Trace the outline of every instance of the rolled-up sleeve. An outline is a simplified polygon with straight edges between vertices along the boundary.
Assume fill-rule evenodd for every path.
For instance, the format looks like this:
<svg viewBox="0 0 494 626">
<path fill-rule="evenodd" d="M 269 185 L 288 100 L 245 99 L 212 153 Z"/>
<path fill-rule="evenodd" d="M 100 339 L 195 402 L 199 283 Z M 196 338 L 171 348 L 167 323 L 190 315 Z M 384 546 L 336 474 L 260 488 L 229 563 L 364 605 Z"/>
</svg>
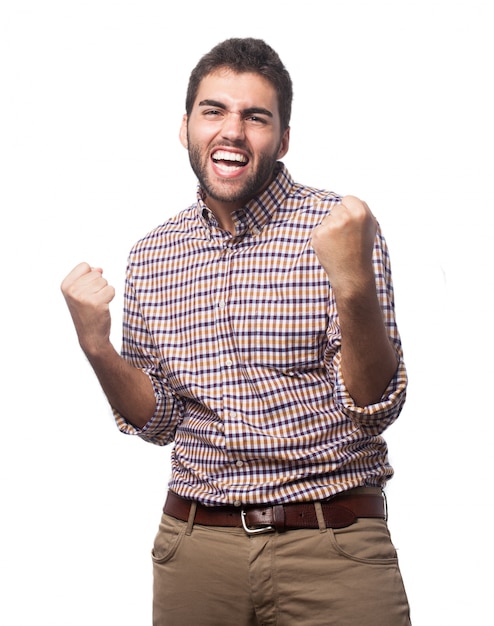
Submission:
<svg viewBox="0 0 494 626">
<path fill-rule="evenodd" d="M 131 279 L 130 271 L 128 268 L 126 282 L 122 330 L 122 344 L 121 353 L 124 358 L 135 367 L 146 373 L 152 384 L 154 392 L 156 405 L 154 414 L 145 426 L 141 428 L 136 427 L 117 411 L 113 410 L 114 417 L 118 428 L 125 434 L 136 435 L 148 442 L 158 445 L 166 445 L 172 441 L 177 427 L 183 416 L 183 409 L 182 402 L 171 389 L 163 373 L 158 349 L 155 345 L 140 310 L 139 302 L 134 290 Z"/>
<path fill-rule="evenodd" d="M 158 445 L 165 445 L 169 443 L 173 440 L 177 425 L 180 420 L 181 408 L 181 404 L 174 396 L 171 392 L 166 390 L 161 382 L 155 378 L 152 374 L 144 369 L 143 371 L 148 375 L 153 385 L 156 402 L 156 408 L 154 414 L 144 427 L 138 428 L 125 419 L 120 413 L 113 409 L 114 416 L 118 429 L 125 434 L 136 435 L 148 442 Z"/>
<path fill-rule="evenodd" d="M 405 402 L 407 385 L 407 375 L 403 358 L 399 356 L 399 363 L 395 374 L 379 402 L 363 407 L 357 406 L 346 389 L 341 371 L 341 354 L 339 352 L 335 372 L 334 401 L 347 417 L 358 424 L 365 433 L 373 436 L 381 434 L 398 418 Z"/>
</svg>

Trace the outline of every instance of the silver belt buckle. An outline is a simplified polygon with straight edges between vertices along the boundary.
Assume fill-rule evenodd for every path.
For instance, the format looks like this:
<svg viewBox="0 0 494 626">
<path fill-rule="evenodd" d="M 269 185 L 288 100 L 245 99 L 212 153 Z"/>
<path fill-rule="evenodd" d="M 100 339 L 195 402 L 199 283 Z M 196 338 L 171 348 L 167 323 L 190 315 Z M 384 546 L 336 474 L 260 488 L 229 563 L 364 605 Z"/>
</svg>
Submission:
<svg viewBox="0 0 494 626">
<path fill-rule="evenodd" d="M 241 520 L 244 531 L 249 535 L 253 535 L 269 533 L 273 532 L 276 530 L 274 526 L 270 525 L 255 528 L 251 528 L 247 525 L 246 521 L 246 517 L 247 513 L 243 508 L 240 513 L 241 513 Z"/>
</svg>

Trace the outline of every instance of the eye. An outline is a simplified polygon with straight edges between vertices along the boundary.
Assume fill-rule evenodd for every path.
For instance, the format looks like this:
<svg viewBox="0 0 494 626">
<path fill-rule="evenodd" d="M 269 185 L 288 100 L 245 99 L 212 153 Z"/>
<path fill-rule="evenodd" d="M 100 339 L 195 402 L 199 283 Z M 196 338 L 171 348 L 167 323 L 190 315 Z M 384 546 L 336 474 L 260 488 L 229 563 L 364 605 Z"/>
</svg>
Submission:
<svg viewBox="0 0 494 626">
<path fill-rule="evenodd" d="M 252 114 L 246 118 L 246 120 L 256 124 L 265 124 L 268 122 L 265 118 L 258 115 Z"/>
<path fill-rule="evenodd" d="M 206 117 L 217 117 L 221 115 L 222 114 L 220 110 L 216 109 L 208 109 L 204 111 L 203 114 Z"/>
</svg>

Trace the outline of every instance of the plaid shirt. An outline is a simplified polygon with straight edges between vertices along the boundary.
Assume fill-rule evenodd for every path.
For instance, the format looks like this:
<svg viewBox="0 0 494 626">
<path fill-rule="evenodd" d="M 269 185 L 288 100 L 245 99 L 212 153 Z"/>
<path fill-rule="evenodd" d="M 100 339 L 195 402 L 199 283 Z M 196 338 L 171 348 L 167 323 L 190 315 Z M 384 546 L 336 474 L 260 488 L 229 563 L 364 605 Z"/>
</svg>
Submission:
<svg viewBox="0 0 494 626">
<path fill-rule="evenodd" d="M 346 390 L 340 369 L 341 339 L 334 296 L 327 277 L 310 244 L 312 230 L 341 198 L 333 193 L 296 184 L 280 162 L 276 179 L 264 192 L 235 214 L 236 234 L 221 231 L 213 214 L 206 208 L 199 188 L 197 202 L 148 234 L 134 246 L 129 257 L 124 304 L 122 356 L 149 375 L 156 394 L 156 412 L 147 425 L 140 431 L 115 412 L 118 427 L 125 432 L 162 446 L 174 440 L 170 488 L 179 495 L 209 504 L 232 504 L 275 503 L 321 499 L 350 488 L 367 485 L 383 486 L 393 473 L 381 433 L 398 417 L 404 402 L 407 380 L 396 323 L 388 252 L 380 230 L 376 238 L 373 261 L 379 298 L 388 332 L 395 345 L 401 364 L 380 402 L 363 408 L 355 405 Z"/>
</svg>

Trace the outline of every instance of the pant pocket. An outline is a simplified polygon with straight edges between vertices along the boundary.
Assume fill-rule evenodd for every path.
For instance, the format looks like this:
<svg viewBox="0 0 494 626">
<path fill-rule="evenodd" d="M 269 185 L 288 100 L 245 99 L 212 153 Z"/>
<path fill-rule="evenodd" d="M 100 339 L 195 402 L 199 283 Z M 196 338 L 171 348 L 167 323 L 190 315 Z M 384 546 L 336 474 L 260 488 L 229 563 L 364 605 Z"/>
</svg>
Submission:
<svg viewBox="0 0 494 626">
<path fill-rule="evenodd" d="M 327 534 L 332 548 L 337 554 L 348 559 L 361 563 L 389 565 L 397 562 L 397 553 L 390 536 L 386 522 L 378 519 L 359 519 L 355 524 L 343 529 L 329 529 Z"/>
<path fill-rule="evenodd" d="M 151 554 L 153 562 L 158 564 L 162 564 L 170 560 L 177 550 L 185 534 L 186 528 L 186 523 L 175 519 L 163 513 L 157 534 L 155 538 Z"/>
</svg>

